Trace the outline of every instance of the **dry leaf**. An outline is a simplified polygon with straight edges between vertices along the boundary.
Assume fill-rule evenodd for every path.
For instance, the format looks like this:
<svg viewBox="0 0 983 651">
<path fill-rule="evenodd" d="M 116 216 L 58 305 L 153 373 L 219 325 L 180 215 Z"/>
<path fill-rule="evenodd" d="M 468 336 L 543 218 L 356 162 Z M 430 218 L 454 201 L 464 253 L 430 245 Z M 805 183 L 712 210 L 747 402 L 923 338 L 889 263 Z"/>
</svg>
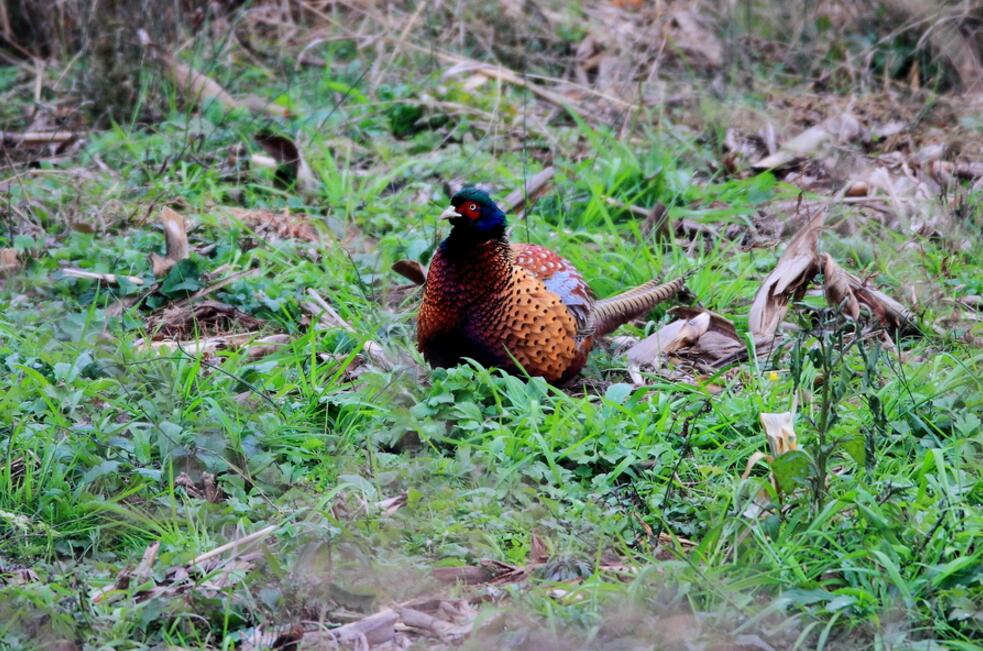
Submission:
<svg viewBox="0 0 983 651">
<path fill-rule="evenodd" d="M 746 348 L 745 344 L 731 321 L 715 313 L 699 308 L 684 306 L 677 306 L 668 310 L 671 315 L 692 320 L 701 312 L 709 315 L 710 321 L 709 326 L 690 349 L 685 352 L 686 358 L 702 361 L 712 366 L 717 366 L 724 362 L 734 359 L 735 355 Z"/>
<path fill-rule="evenodd" d="M 255 134 L 254 139 L 278 164 L 280 169 L 284 170 L 286 176 L 285 180 L 289 183 L 296 182 L 297 188 L 306 193 L 315 194 L 321 190 L 321 182 L 307 163 L 299 146 L 294 140 L 274 133 L 264 131 Z"/>
<path fill-rule="evenodd" d="M 858 304 L 867 306 L 882 326 L 892 330 L 909 331 L 916 331 L 914 314 L 903 305 L 885 294 L 858 277 L 842 269 L 826 253 L 821 256 L 835 267 L 834 273 L 839 281 L 841 288 L 845 286 Z M 833 294 L 834 299 L 839 295 Z M 831 296 L 827 294 L 827 301 Z M 859 316 L 859 307 L 856 312 Z"/>
<path fill-rule="evenodd" d="M 700 332 L 696 332 L 699 323 L 693 324 L 687 327 L 691 320 L 679 319 L 665 325 L 655 333 L 633 345 L 626 353 L 629 363 L 638 366 L 650 366 L 654 368 L 658 367 L 661 356 L 682 346 L 682 340 L 686 337 L 699 336 Z M 707 317 L 703 332 L 710 323 Z M 690 341 L 684 345 L 689 345 Z"/>
<path fill-rule="evenodd" d="M 550 555 L 546 546 L 535 532 L 531 536 L 530 547 L 527 558 L 527 565 L 533 565 L 546 563 L 550 559 Z"/>
<path fill-rule="evenodd" d="M 426 269 L 417 261 L 407 259 L 403 259 L 396 262 L 392 265 L 392 270 L 406 278 L 416 285 L 421 286 L 425 284 L 427 273 Z"/>
<path fill-rule="evenodd" d="M 658 367 L 660 356 L 672 354 L 677 357 L 714 366 L 733 359 L 735 355 L 745 347 L 732 322 L 719 315 L 701 308 L 675 306 L 669 313 L 680 318 L 668 324 L 652 335 L 632 346 L 627 352 L 629 363 L 629 372 L 636 384 L 641 384 L 641 378 L 637 371 L 643 366 Z"/>
<path fill-rule="evenodd" d="M 376 502 L 376 506 L 381 510 L 381 517 L 388 517 L 394 514 L 401 508 L 407 504 L 408 496 L 406 493 L 402 493 L 402 494 Z"/>
<path fill-rule="evenodd" d="M 761 423 L 765 430 L 771 455 L 777 457 L 789 451 L 797 450 L 797 438 L 794 429 L 794 411 L 778 413 L 761 413 L 759 417 Z"/>
<path fill-rule="evenodd" d="M 959 76 L 964 91 L 968 93 L 983 93 L 983 69 L 978 42 L 970 35 L 969 26 L 970 14 L 963 15 L 960 20 L 954 20 L 955 16 L 944 16 L 941 11 L 945 3 L 939 2 L 925 2 L 917 0 L 891 0 L 886 4 L 905 14 L 912 24 L 921 23 L 931 24 L 931 29 L 927 30 L 926 34 L 933 47 L 948 60 Z M 967 33 L 960 29 L 962 23 L 966 23 Z"/>
<path fill-rule="evenodd" d="M 845 311 L 852 319 L 857 320 L 860 315 L 859 304 L 850 286 L 849 278 L 842 268 L 826 253 L 820 254 L 821 266 L 824 279 L 824 294 L 828 304 L 832 307 L 838 307 L 842 305 Z"/>
<path fill-rule="evenodd" d="M 764 460 L 770 463 L 783 454 L 797 449 L 797 439 L 794 429 L 794 406 L 793 411 L 778 413 L 760 413 L 759 418 L 761 423 L 764 428 L 769 448 L 769 453 L 758 451 L 752 454 L 749 458 L 741 478 L 747 479 L 755 465 Z M 750 519 L 755 519 L 763 513 L 769 501 L 766 491 L 760 491 L 744 511 L 743 515 Z M 768 476 L 776 490 L 779 490 L 774 473 L 770 471 Z"/>
<path fill-rule="evenodd" d="M 482 566 L 462 566 L 460 567 L 442 567 L 433 569 L 432 574 L 435 579 L 442 582 L 451 583 L 455 583 L 459 582 L 468 585 L 472 585 L 486 583 L 493 581 L 496 575 L 494 571 L 490 568 Z"/>
<path fill-rule="evenodd" d="M 673 5 L 669 18 L 669 33 L 672 44 L 687 55 L 690 59 L 703 63 L 708 67 L 717 67 L 721 64 L 723 57 L 723 47 L 712 30 L 703 25 L 698 13 L 685 8 L 680 5 Z"/>
<path fill-rule="evenodd" d="M 749 313 L 749 329 L 756 342 L 765 341 L 773 337 L 787 310 L 790 300 L 798 300 L 804 293 L 809 282 L 818 271 L 817 242 L 827 213 L 821 208 L 793 237 L 774 269 L 765 280 L 757 292 Z"/>
<path fill-rule="evenodd" d="M 206 300 L 190 306 L 183 304 L 173 304 L 147 317 L 147 330 L 157 339 L 169 338 L 174 339 L 188 339 L 198 336 L 220 337 L 233 333 L 246 331 L 246 336 L 255 337 L 255 331 L 263 326 L 265 322 L 219 301 Z"/>
<path fill-rule="evenodd" d="M 20 266 L 17 250 L 13 248 L 0 248 L 0 276 L 10 273 L 18 269 Z"/>
<path fill-rule="evenodd" d="M 799 158 L 805 157 L 815 152 L 829 139 L 835 139 L 841 142 L 845 142 L 861 136 L 861 129 L 859 121 L 851 114 L 847 112 L 827 119 L 818 125 L 812 127 L 794 137 L 780 146 L 777 152 L 763 158 L 752 165 L 755 169 L 769 169 L 781 167 Z"/>
<path fill-rule="evenodd" d="M 491 560 L 483 560 L 479 566 L 452 567 L 436 568 L 432 569 L 432 575 L 439 581 L 451 583 L 460 582 L 467 584 L 492 583 L 497 584 L 516 582 L 525 579 L 528 573 L 527 568 L 520 567 L 499 561 Z"/>
<path fill-rule="evenodd" d="M 187 258 L 189 253 L 189 245 L 185 218 L 181 214 L 166 206 L 161 210 L 160 219 L 165 237 L 166 249 L 165 257 L 152 252 L 150 257 L 153 275 L 157 277 L 163 276 L 180 260 Z"/>
<path fill-rule="evenodd" d="M 232 215 L 265 239 L 273 238 L 301 240 L 311 242 L 320 242 L 320 237 L 313 223 L 305 215 L 293 214 L 287 209 L 278 212 L 262 209 L 249 209 L 233 207 L 227 208 Z"/>
<path fill-rule="evenodd" d="M 346 645 L 358 644 L 357 648 L 370 648 L 375 645 L 380 645 L 393 639 L 396 634 L 395 626 L 399 619 L 398 613 L 390 608 L 357 621 L 326 631 L 314 631 L 303 635 L 299 649 L 331 649 L 350 648 Z"/>
</svg>

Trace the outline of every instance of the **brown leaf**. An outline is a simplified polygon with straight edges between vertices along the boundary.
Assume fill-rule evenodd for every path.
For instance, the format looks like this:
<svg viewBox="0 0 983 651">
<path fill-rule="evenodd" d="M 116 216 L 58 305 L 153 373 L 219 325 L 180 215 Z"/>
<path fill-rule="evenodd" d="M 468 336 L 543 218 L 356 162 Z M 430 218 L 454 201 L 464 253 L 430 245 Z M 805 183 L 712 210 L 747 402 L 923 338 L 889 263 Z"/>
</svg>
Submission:
<svg viewBox="0 0 983 651">
<path fill-rule="evenodd" d="M 640 342 L 628 351 L 630 371 L 646 365 L 657 367 L 659 354 L 670 354 L 683 359 L 695 361 L 714 366 L 733 360 L 736 354 L 745 349 L 745 345 L 732 322 L 717 314 L 701 308 L 676 306 L 668 312 L 680 318 L 666 325 L 658 332 Z"/>
<path fill-rule="evenodd" d="M 407 504 L 408 496 L 406 493 L 402 493 L 396 496 L 382 500 L 377 502 L 376 505 L 381 511 L 381 517 L 387 517 L 391 516 L 401 508 Z"/>
<path fill-rule="evenodd" d="M 304 192 L 314 194 L 321 190 L 321 183 L 306 161 L 300 148 L 294 140 L 281 135 L 266 131 L 262 131 L 254 135 L 254 139 L 278 164 L 285 174 L 285 182 L 290 183 L 296 182 L 298 189 Z"/>
<path fill-rule="evenodd" d="M 483 560 L 480 566 L 434 568 L 431 573 L 438 581 L 447 582 L 461 582 L 467 584 L 492 583 L 507 583 L 522 580 L 527 576 L 527 569 L 499 561 L 491 560 Z"/>
<path fill-rule="evenodd" d="M 287 209 L 278 212 L 262 209 L 249 209 L 233 207 L 227 208 L 234 217 L 248 226 L 264 239 L 274 238 L 301 240 L 311 242 L 320 242 L 320 237 L 313 223 L 306 216 L 299 214 L 293 214 Z"/>
<path fill-rule="evenodd" d="M 890 0 L 886 5 L 907 16 L 898 16 L 899 20 L 910 20 L 912 25 L 919 22 L 931 24 L 931 28 L 926 31 L 926 35 L 933 48 L 948 60 L 960 78 L 963 88 L 968 94 L 983 92 L 983 65 L 978 44 L 969 30 L 970 12 L 956 20 L 958 13 L 948 16 L 944 20 L 942 11 L 945 3 L 908 0 Z"/>
<path fill-rule="evenodd" d="M 860 136 L 862 132 L 859 121 L 851 114 L 847 112 L 837 116 L 830 117 L 821 123 L 806 130 L 781 145 L 778 151 L 755 162 L 751 167 L 761 170 L 781 167 L 799 158 L 809 156 L 821 147 L 827 140 L 835 139 L 841 142 L 852 140 Z"/>
<path fill-rule="evenodd" d="M 150 257 L 153 275 L 157 277 L 163 276 L 180 260 L 187 258 L 189 253 L 189 245 L 185 218 L 178 212 L 166 206 L 161 210 L 160 221 L 165 236 L 166 252 L 163 257 L 153 252 Z"/>
<path fill-rule="evenodd" d="M 152 577 L 153 567 L 156 561 L 160 545 L 159 541 L 151 544 L 147 547 L 140 562 L 134 571 L 132 577 L 135 583 L 139 584 L 144 582 Z"/>
<path fill-rule="evenodd" d="M 664 326 L 660 330 L 639 342 L 630 348 L 626 354 L 630 363 L 640 366 L 658 367 L 660 357 L 692 345 L 707 331 L 711 322 L 710 312 L 702 312 L 690 318 L 678 319 Z"/>
<path fill-rule="evenodd" d="M 393 639 L 396 634 L 395 626 L 399 619 L 399 615 L 394 609 L 386 609 L 357 621 L 329 630 L 321 630 L 305 633 L 300 644 L 300 649 L 327 649 L 350 648 L 346 645 L 358 644 L 357 648 L 370 648 L 375 645 L 380 645 Z"/>
<path fill-rule="evenodd" d="M 915 318 L 911 311 L 903 305 L 877 289 L 865 281 L 839 267 L 828 254 L 821 254 L 824 261 L 824 274 L 830 273 L 835 276 L 838 286 L 832 293 L 827 291 L 827 299 L 831 305 L 839 305 L 844 291 L 853 297 L 853 302 L 847 305 L 849 312 L 855 319 L 859 317 L 859 305 L 864 305 L 868 307 L 881 325 L 891 330 L 916 331 Z M 825 272 L 827 261 L 831 268 L 831 272 Z"/>
<path fill-rule="evenodd" d="M 826 253 L 820 254 L 821 266 L 824 279 L 824 294 L 828 304 L 836 309 L 842 305 L 845 311 L 852 319 L 857 320 L 861 314 L 858 302 L 850 286 L 849 278 L 842 268 Z"/>
<path fill-rule="evenodd" d="M 424 285 L 426 281 L 427 271 L 420 263 L 414 260 L 402 259 L 395 262 L 392 266 L 392 270 L 406 278 L 416 285 L 420 286 Z"/>
<path fill-rule="evenodd" d="M 0 276 L 2 276 L 17 270 L 20 266 L 17 250 L 13 248 L 0 248 Z"/>
<path fill-rule="evenodd" d="M 669 314 L 684 319 L 690 320 L 702 314 L 709 314 L 710 321 L 707 332 L 715 332 L 723 335 L 740 342 L 741 338 L 732 322 L 719 314 L 710 311 L 703 308 L 680 305 L 669 309 Z"/>
<path fill-rule="evenodd" d="M 9 568 L 0 568 L 0 586 L 9 585 L 21 585 L 40 581 L 39 577 L 33 569 L 24 567 Z"/>
<path fill-rule="evenodd" d="M 692 60 L 712 68 L 718 67 L 722 63 L 723 53 L 723 47 L 711 29 L 704 25 L 699 14 L 680 5 L 674 5 L 669 16 L 669 35 L 673 46 L 685 53 Z"/>
<path fill-rule="evenodd" d="M 225 500 L 226 496 L 221 487 L 216 484 L 215 475 L 211 473 L 202 472 L 202 482 L 204 495 L 207 502 L 216 504 Z"/>
<path fill-rule="evenodd" d="M 549 550 L 536 533 L 531 533 L 530 547 L 527 559 L 527 565 L 540 564 L 547 562 L 550 558 Z"/>
<path fill-rule="evenodd" d="M 252 336 L 254 331 L 263 326 L 265 322 L 219 301 L 205 300 L 192 306 L 182 305 L 171 305 L 147 317 L 147 330 L 158 340 L 165 338 L 178 339 L 187 339 L 196 336 L 220 336 L 235 332 L 247 331 Z"/>
<path fill-rule="evenodd" d="M 797 449 L 797 438 L 794 428 L 794 412 L 783 412 L 781 413 L 760 413 L 759 418 L 766 435 L 771 455 L 777 457 L 787 452 Z"/>
<path fill-rule="evenodd" d="M 302 639 L 306 629 L 302 623 L 276 626 L 257 626 L 247 635 L 242 638 L 239 644 L 239 651 L 266 651 L 270 649 L 279 650 L 294 649 L 298 648 L 298 644 Z"/>
<path fill-rule="evenodd" d="M 818 270 L 817 242 L 825 219 L 825 210 L 821 209 L 795 234 L 775 267 L 762 284 L 756 294 L 748 316 L 749 330 L 756 341 L 765 341 L 773 337 L 787 310 L 790 300 L 798 300 L 804 293 L 809 282 Z"/>
<path fill-rule="evenodd" d="M 462 566 L 460 567 L 445 567 L 433 568 L 432 573 L 433 577 L 439 581 L 449 583 L 461 582 L 467 585 L 472 585 L 490 582 L 495 578 L 496 574 L 489 568 L 481 566 Z"/>
</svg>

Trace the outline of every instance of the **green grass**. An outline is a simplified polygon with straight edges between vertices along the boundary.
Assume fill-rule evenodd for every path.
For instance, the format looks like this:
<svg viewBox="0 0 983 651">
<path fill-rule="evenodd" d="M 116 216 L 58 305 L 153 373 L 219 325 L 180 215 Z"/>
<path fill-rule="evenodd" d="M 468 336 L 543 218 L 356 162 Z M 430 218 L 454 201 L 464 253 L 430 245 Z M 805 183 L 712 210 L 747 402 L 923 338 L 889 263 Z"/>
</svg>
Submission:
<svg viewBox="0 0 983 651">
<path fill-rule="evenodd" d="M 392 134 L 407 119 L 384 102 L 436 91 L 436 77 L 422 73 L 397 89 L 352 92 L 333 108 L 358 75 L 300 72 L 282 98 L 298 114 L 283 130 L 299 134 L 324 189 L 311 198 L 274 186 L 272 173 L 225 179 L 220 167 L 230 145 L 252 142 L 258 119 L 245 113 L 186 112 L 176 97 L 167 121 L 151 126 L 127 124 L 94 135 L 72 164 L 43 165 L 10 185 L 9 203 L 21 209 L 0 232 L 0 246 L 15 246 L 29 262 L 0 289 L 0 572 L 32 566 L 38 580 L 0 579 L 0 643 L 14 648 L 78 639 L 102 649 L 175 644 L 191 648 L 229 648 L 254 625 L 287 623 L 344 608 L 363 613 L 410 596 L 453 592 L 430 579 L 431 568 L 493 560 L 524 564 L 534 532 L 552 554 L 547 568 L 485 610 L 502 610 L 513 624 L 494 644 L 517 646 L 536 631 L 599 646 L 634 637 L 650 645 L 661 638 L 652 618 L 699 612 L 705 637 L 759 634 L 778 648 L 974 648 L 983 634 L 980 472 L 983 352 L 966 336 L 973 322 L 952 322 L 952 298 L 980 293 L 981 248 L 868 225 L 849 238 L 827 230 L 821 246 L 898 298 L 922 283 L 937 293 L 921 307 L 921 336 L 850 347 L 826 377 L 821 367 L 844 348 L 831 340 L 829 358 L 812 352 L 827 334 L 805 327 L 798 358 L 790 351 L 685 383 L 654 374 L 645 388 L 630 387 L 623 357 L 603 348 L 592 356 L 582 383 L 567 390 L 473 366 L 430 371 L 413 347 L 415 294 L 391 299 L 401 279 L 388 270 L 397 258 L 427 261 L 444 230 L 435 217 L 447 201 L 441 181 L 457 176 L 511 190 L 542 166 L 502 136 L 519 126 L 525 100 L 512 88 L 487 85 L 469 95 L 451 83 L 443 97 L 496 115 L 497 137 L 458 115 L 402 139 Z M 553 188 L 513 230 L 513 238 L 544 244 L 575 262 L 601 297 L 654 277 L 690 273 L 689 286 L 705 306 L 732 319 L 743 333 L 753 292 L 781 254 L 781 246 L 750 250 L 726 236 L 690 251 L 680 238 L 664 246 L 641 234 L 638 219 L 607 204 L 607 197 L 644 206 L 662 200 L 673 215 L 725 229 L 755 220 L 758 211 L 797 193 L 767 173 L 739 180 L 708 169 L 713 139 L 689 137 L 667 117 L 624 142 L 604 127 L 558 126 L 557 174 Z M 206 284 L 205 274 L 221 269 L 257 269 L 212 296 L 268 322 L 268 330 L 290 333 L 291 343 L 260 360 L 232 350 L 211 359 L 179 352 L 155 354 L 136 347 L 148 313 Z M 156 574 L 267 524 L 279 525 L 256 568 L 224 590 L 197 587 L 181 597 L 137 598 L 138 585 L 113 602 L 90 604 L 90 594 L 138 563 L 147 544 L 161 542 Z M 157 292 L 115 317 L 116 301 L 141 296 L 144 289 L 61 277 L 60 265 L 152 279 L 147 255 L 163 249 L 163 235 L 153 225 L 159 205 L 174 203 L 194 224 L 192 247 L 211 245 Z M 799 383 L 797 434 L 811 461 L 779 497 L 762 467 L 742 481 L 746 459 L 766 446 L 758 414 L 789 410 Z M 248 229 L 221 216 L 216 204 L 309 212 L 323 236 L 311 257 L 308 243 L 255 241 Z M 329 299 L 356 332 L 314 329 L 301 306 L 310 287 Z M 175 481 L 212 472 L 227 498 L 215 504 L 188 496 Z M 398 366 L 389 372 L 365 364 L 362 348 L 368 339 L 380 342 Z M 403 492 L 407 506 L 384 518 L 374 503 Z M 634 570 L 624 581 L 601 567 L 612 554 Z M 763 490 L 769 507 L 757 518 L 742 515 Z M 660 307 L 645 326 L 621 331 L 644 335 L 667 318 Z M 970 224 L 980 224 L 983 196 L 969 194 Z M 817 436 L 824 409 L 830 416 L 826 449 Z M 247 69 L 231 86 L 263 83 Z M 823 401 L 822 383 L 837 383 L 832 400 Z M 812 461 L 829 457 L 824 480 Z"/>
</svg>

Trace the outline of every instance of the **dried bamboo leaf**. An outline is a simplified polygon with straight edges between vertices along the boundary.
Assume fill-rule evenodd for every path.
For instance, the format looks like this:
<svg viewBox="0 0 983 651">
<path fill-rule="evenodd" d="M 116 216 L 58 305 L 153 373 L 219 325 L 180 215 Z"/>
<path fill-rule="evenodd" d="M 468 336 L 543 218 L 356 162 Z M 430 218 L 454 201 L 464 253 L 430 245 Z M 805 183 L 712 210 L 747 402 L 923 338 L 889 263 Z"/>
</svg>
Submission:
<svg viewBox="0 0 983 651">
<path fill-rule="evenodd" d="M 190 98 L 193 102 L 205 107 L 211 102 L 217 102 L 226 108 L 231 109 L 241 108 L 243 106 L 217 82 L 208 76 L 181 62 L 170 55 L 164 54 L 159 57 L 164 63 L 165 73 L 169 80 Z"/>
<path fill-rule="evenodd" d="M 892 330 L 899 330 L 905 332 L 916 331 L 915 316 L 908 308 L 853 274 L 843 271 L 850 288 L 859 303 L 868 307 L 882 325 Z"/>
<path fill-rule="evenodd" d="M 825 210 L 819 210 L 793 237 L 774 269 L 768 276 L 757 291 L 749 313 L 749 330 L 756 341 L 764 341 L 773 337 L 787 310 L 790 300 L 801 298 L 805 291 L 808 283 L 818 270 L 817 242 L 826 216 Z"/>
<path fill-rule="evenodd" d="M 20 266 L 19 258 L 16 249 L 12 248 L 0 248 L 0 276 L 10 273 L 18 269 Z"/>
<path fill-rule="evenodd" d="M 293 214 L 287 209 L 278 212 L 264 209 L 250 209 L 234 207 L 227 208 L 232 216 L 251 228 L 258 235 L 266 239 L 291 239 L 318 243 L 321 239 L 314 225 L 307 216 L 300 214 Z"/>
<path fill-rule="evenodd" d="M 166 206 L 161 210 L 160 221 L 165 237 L 165 257 L 154 253 L 150 255 L 153 276 L 160 277 L 164 275 L 180 260 L 187 258 L 189 253 L 189 244 L 186 229 L 186 222 L 184 216 L 172 209 Z"/>
<path fill-rule="evenodd" d="M 301 305 L 305 310 L 318 319 L 320 326 L 327 328 L 341 328 L 354 334 L 355 330 L 348 322 L 343 319 L 331 305 L 312 288 L 307 288 L 307 294 L 312 300 Z M 395 364 L 390 360 L 383 347 L 373 340 L 366 340 L 363 349 L 367 357 L 379 366 L 387 370 L 395 369 Z"/>
<path fill-rule="evenodd" d="M 708 314 L 710 319 L 708 328 L 708 332 L 716 332 L 729 337 L 736 341 L 740 342 L 741 338 L 732 322 L 724 317 L 718 314 L 703 308 L 680 305 L 669 309 L 669 314 L 684 319 L 690 320 L 702 314 Z"/>
<path fill-rule="evenodd" d="M 638 366 L 649 366 L 656 367 L 659 359 L 673 343 L 679 340 L 688 321 L 684 319 L 679 319 L 665 325 L 655 333 L 633 345 L 626 353 L 629 363 Z"/>
<path fill-rule="evenodd" d="M 669 15 L 669 36 L 673 45 L 686 54 L 688 58 L 698 63 L 703 63 L 706 67 L 715 68 L 721 65 L 723 58 L 723 47 L 712 30 L 705 26 L 699 12 L 684 8 L 680 5 L 672 5 L 672 9 Z"/>
<path fill-rule="evenodd" d="M 399 615 L 394 609 L 386 609 L 357 621 L 329 630 L 320 630 L 305 633 L 300 641 L 299 649 L 324 649 L 349 648 L 341 645 L 361 644 L 357 648 L 368 648 L 385 643 L 393 639 L 396 633 L 395 626 L 399 619 Z"/>
<path fill-rule="evenodd" d="M 276 160 L 281 169 L 285 170 L 287 182 L 296 182 L 297 188 L 306 193 L 315 194 L 321 190 L 321 183 L 307 162 L 298 144 L 290 138 L 266 131 L 262 131 L 254 135 L 254 139 L 270 156 Z"/>
<path fill-rule="evenodd" d="M 783 412 L 781 413 L 762 413 L 758 416 L 765 431 L 771 455 L 777 457 L 789 451 L 797 450 L 797 438 L 794 428 L 794 412 Z"/>
<path fill-rule="evenodd" d="M 844 142 L 854 139 L 861 135 L 861 129 L 859 121 L 851 114 L 847 112 L 840 115 L 831 117 L 819 124 L 804 131 L 781 145 L 776 153 L 767 156 L 753 163 L 752 167 L 761 170 L 781 167 L 799 158 L 809 156 L 820 148 L 827 140 L 834 139 Z"/>
<path fill-rule="evenodd" d="M 824 294 L 828 304 L 832 307 L 838 307 L 842 305 L 847 314 L 856 321 L 860 315 L 860 308 L 856 297 L 850 286 L 848 275 L 827 253 L 820 254 L 821 266 L 824 279 Z"/>
</svg>

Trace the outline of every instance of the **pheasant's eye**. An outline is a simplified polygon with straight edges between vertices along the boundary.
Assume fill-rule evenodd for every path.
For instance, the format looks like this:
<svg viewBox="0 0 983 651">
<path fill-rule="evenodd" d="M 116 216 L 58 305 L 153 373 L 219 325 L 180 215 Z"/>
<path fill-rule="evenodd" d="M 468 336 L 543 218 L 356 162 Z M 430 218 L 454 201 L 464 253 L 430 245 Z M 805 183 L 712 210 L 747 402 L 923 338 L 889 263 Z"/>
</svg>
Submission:
<svg viewBox="0 0 983 651">
<path fill-rule="evenodd" d="M 461 211 L 464 215 L 473 220 L 478 218 L 480 215 L 478 204 L 474 202 L 468 202 L 463 206 Z"/>
</svg>

